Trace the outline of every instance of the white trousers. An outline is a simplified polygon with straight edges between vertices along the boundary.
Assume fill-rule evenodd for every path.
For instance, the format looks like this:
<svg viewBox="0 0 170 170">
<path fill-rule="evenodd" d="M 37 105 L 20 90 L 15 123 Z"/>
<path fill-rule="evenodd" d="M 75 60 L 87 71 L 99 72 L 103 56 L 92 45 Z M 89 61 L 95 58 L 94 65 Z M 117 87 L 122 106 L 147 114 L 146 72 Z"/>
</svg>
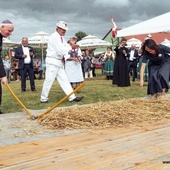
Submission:
<svg viewBox="0 0 170 170">
<path fill-rule="evenodd" d="M 73 90 L 68 80 L 67 76 L 65 72 L 64 67 L 60 67 L 50 64 L 47 63 L 46 66 L 45 79 L 43 85 L 41 96 L 40 100 L 43 102 L 43 101 L 47 101 L 48 99 L 49 92 L 55 79 L 56 78 L 59 84 L 67 96 L 68 95 L 72 92 L 73 92 Z M 72 99 L 76 98 L 75 94 L 73 94 L 69 97 L 69 101 L 74 100 Z"/>
<path fill-rule="evenodd" d="M 90 78 L 93 78 L 92 71 L 92 70 L 88 72 L 85 72 L 85 78 L 89 78 L 88 77 L 89 74 Z"/>
</svg>

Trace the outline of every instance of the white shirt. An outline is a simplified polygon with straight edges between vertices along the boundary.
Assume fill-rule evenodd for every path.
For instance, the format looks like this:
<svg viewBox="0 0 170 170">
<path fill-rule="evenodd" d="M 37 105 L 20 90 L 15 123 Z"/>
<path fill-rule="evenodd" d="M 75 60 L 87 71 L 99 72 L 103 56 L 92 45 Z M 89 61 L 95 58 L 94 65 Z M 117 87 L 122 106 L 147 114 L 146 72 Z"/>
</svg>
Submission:
<svg viewBox="0 0 170 170">
<path fill-rule="evenodd" d="M 106 59 L 108 54 L 108 56 L 111 56 L 111 54 L 114 60 L 115 56 L 113 52 L 111 50 L 109 54 L 106 50 L 105 56 L 104 54 L 104 59 Z"/>
<path fill-rule="evenodd" d="M 5 70 L 10 70 L 11 64 L 10 60 L 3 60 L 3 62 Z"/>
<path fill-rule="evenodd" d="M 131 50 L 129 60 L 131 61 L 135 60 L 132 58 L 134 58 L 134 54 L 135 50 Z"/>
<path fill-rule="evenodd" d="M 52 64 L 55 65 L 60 66 L 62 65 L 62 61 L 63 55 L 65 59 L 69 58 L 68 51 L 70 50 L 70 46 L 66 41 L 64 38 L 65 37 L 62 37 L 63 41 L 62 43 L 61 38 L 61 36 L 57 33 L 59 32 L 54 32 L 49 38 L 47 51 L 46 59 L 46 63 Z"/>
<path fill-rule="evenodd" d="M 27 54 L 27 56 L 24 60 L 24 64 L 30 64 L 31 62 L 31 58 L 29 52 L 29 48 L 27 47 L 22 46 L 23 52 L 26 56 Z"/>
</svg>

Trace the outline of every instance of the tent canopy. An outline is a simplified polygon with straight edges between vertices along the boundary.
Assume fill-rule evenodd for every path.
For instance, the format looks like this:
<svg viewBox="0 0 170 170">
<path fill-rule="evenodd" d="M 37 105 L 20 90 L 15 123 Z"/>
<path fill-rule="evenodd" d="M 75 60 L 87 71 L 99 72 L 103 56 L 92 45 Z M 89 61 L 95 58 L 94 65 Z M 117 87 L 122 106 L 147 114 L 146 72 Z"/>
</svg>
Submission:
<svg viewBox="0 0 170 170">
<path fill-rule="evenodd" d="M 83 39 L 77 42 L 77 43 L 80 47 L 82 49 L 90 49 L 103 48 L 111 46 L 111 43 L 108 42 L 100 39 L 95 36 L 89 35 L 87 36 L 83 38 L 81 38 Z"/>
<path fill-rule="evenodd" d="M 35 48 L 46 48 L 47 46 L 47 45 L 49 38 L 50 35 L 49 34 L 42 31 L 35 34 L 35 35 L 29 38 L 28 37 L 29 43 L 29 45 L 33 46 Z"/>
<path fill-rule="evenodd" d="M 7 38 L 3 38 L 3 47 L 12 47 L 16 45 L 16 46 L 20 44 L 15 42 L 14 42 Z"/>
<path fill-rule="evenodd" d="M 134 35 L 146 34 L 153 33 L 162 32 L 166 32 L 170 31 L 170 24 L 169 20 L 170 16 L 170 12 L 163 14 L 159 16 L 153 18 L 134 25 L 121 30 L 117 31 L 117 37 L 122 37 Z"/>
<path fill-rule="evenodd" d="M 135 47 L 140 47 L 142 43 L 142 41 L 138 39 L 134 38 L 130 38 L 132 39 L 127 40 L 127 47 L 131 47 L 132 44 L 135 44 L 137 46 Z"/>
<path fill-rule="evenodd" d="M 28 37 L 28 41 L 29 45 L 35 48 L 37 48 L 41 49 L 41 56 L 42 64 L 44 64 L 44 48 L 47 48 L 47 46 L 50 34 L 49 36 L 49 34 L 42 31 L 35 34 L 35 35 L 29 38 Z"/>
<path fill-rule="evenodd" d="M 164 45 L 165 45 L 169 47 L 170 47 L 170 39 L 169 41 L 166 37 L 163 42 L 160 43 Z"/>
</svg>

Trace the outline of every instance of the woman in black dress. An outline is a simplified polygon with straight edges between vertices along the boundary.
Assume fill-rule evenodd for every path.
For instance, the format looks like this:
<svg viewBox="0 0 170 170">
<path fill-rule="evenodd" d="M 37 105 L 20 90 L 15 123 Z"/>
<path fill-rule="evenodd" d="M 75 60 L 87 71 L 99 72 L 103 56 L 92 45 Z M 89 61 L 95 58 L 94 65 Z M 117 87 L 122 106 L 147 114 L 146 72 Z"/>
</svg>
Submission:
<svg viewBox="0 0 170 170">
<path fill-rule="evenodd" d="M 166 46 L 159 44 L 161 45 L 157 45 L 155 41 L 153 39 L 149 39 L 145 41 L 142 48 L 143 48 L 143 55 L 142 64 L 140 72 L 140 86 L 142 87 L 144 83 L 143 76 L 144 78 L 144 72 L 146 65 L 146 64 L 149 59 L 148 68 L 149 74 L 148 87 L 147 94 L 153 95 L 152 96 L 153 100 L 154 99 L 159 96 L 165 97 L 165 95 L 169 88 L 170 72 L 170 55 L 167 53 L 170 53 L 170 48 Z"/>
</svg>

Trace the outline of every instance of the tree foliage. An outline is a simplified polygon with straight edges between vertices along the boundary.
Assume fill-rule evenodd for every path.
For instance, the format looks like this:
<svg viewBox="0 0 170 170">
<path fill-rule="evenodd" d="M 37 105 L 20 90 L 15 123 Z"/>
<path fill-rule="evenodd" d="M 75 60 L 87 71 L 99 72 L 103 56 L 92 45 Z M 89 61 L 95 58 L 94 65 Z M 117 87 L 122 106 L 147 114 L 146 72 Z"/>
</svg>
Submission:
<svg viewBox="0 0 170 170">
<path fill-rule="evenodd" d="M 86 33 L 85 33 L 81 31 L 78 32 L 74 35 L 77 37 L 77 41 L 80 41 L 83 37 L 87 36 Z"/>
</svg>

